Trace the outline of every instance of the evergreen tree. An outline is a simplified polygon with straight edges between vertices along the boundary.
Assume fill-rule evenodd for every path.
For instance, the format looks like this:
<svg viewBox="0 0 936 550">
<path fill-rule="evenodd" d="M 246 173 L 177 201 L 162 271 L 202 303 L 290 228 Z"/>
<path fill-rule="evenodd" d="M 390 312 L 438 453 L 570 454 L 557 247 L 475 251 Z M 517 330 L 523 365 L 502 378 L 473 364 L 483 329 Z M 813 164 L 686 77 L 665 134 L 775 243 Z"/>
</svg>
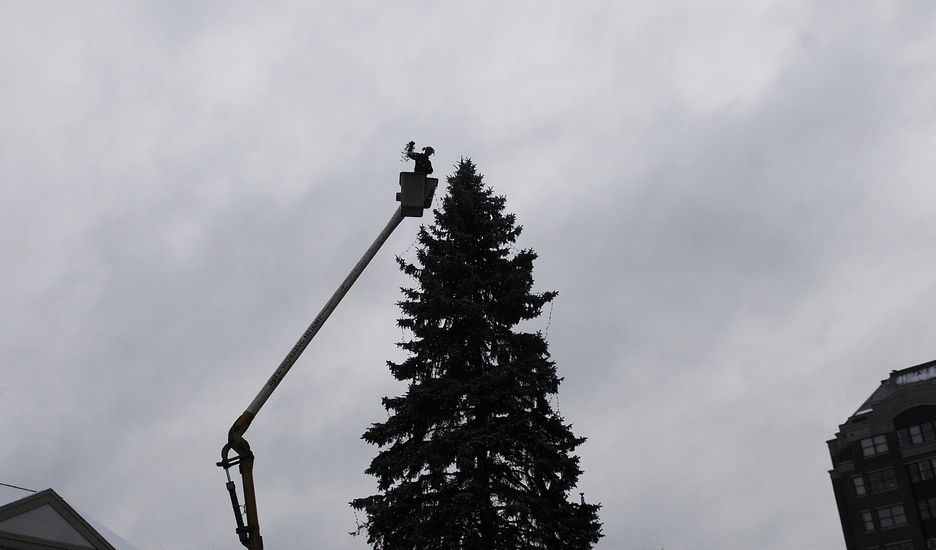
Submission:
<svg viewBox="0 0 936 550">
<path fill-rule="evenodd" d="M 493 194 L 469 159 L 462 159 L 448 182 L 448 191 L 431 227 L 420 229 L 415 264 L 398 258 L 401 270 L 415 279 L 418 287 L 403 289 L 401 325 L 412 337 L 399 344 L 409 355 L 402 363 L 387 362 L 394 377 L 410 384 L 404 396 L 383 398 L 389 420 L 371 426 L 362 438 L 382 448 L 366 472 L 377 477 L 379 494 L 352 501 L 353 508 L 367 512 L 363 529 L 376 550 L 450 550 L 590 549 L 601 536 L 597 505 L 570 502 L 569 495 L 581 474 L 578 457 L 571 453 L 585 438 L 575 437 L 548 399 L 558 392 L 559 380 L 543 334 L 517 331 L 517 323 L 537 317 L 556 292 L 533 293 L 532 267 L 536 254 L 531 250 L 516 251 L 513 246 L 521 230 L 512 214 L 504 214 L 505 198 Z"/>
</svg>

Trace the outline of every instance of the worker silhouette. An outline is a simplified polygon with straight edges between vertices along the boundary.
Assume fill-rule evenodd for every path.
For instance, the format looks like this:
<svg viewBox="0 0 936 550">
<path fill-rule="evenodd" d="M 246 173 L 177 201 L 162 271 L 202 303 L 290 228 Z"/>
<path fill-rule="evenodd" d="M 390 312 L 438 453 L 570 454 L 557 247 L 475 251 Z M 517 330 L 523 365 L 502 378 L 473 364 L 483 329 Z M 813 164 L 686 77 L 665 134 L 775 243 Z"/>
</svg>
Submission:
<svg viewBox="0 0 936 550">
<path fill-rule="evenodd" d="M 413 159 L 415 162 L 414 172 L 428 174 L 426 175 L 432 174 L 433 170 L 429 157 L 434 153 L 434 149 L 431 147 L 426 147 L 422 148 L 422 153 L 415 152 L 415 142 L 411 141 L 406 146 L 404 150 L 404 161 L 407 158 Z"/>
</svg>

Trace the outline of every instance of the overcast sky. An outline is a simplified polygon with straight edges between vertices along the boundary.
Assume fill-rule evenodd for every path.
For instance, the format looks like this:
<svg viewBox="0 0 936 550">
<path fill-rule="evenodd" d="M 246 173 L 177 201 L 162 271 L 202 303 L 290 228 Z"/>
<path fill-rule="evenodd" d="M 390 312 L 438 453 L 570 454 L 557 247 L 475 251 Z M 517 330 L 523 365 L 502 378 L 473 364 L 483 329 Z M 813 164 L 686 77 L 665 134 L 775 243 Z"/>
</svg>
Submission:
<svg viewBox="0 0 936 550">
<path fill-rule="evenodd" d="M 539 252 L 534 273 L 539 291 L 558 290 L 554 306 L 528 328 L 545 331 L 564 383 L 555 403 L 579 437 L 584 498 L 602 504 L 603 550 L 731 550 L 842 549 L 844 545 L 829 476 L 827 441 L 890 371 L 936 359 L 936 166 L 936 4 L 916 1 L 716 1 L 445 2 L 352 0 L 343 2 L 0 2 L 0 482 L 38 490 L 48 488 L 142 549 L 239 549 L 223 471 L 215 466 L 229 429 L 393 213 L 403 144 L 434 145 L 436 174 L 444 178 L 463 155 L 472 159 L 524 228 L 519 244 Z M 410 258 L 421 219 L 404 220 L 253 423 L 246 436 L 255 452 L 261 531 L 267 548 L 367 549 L 348 502 L 376 491 L 364 470 L 378 450 L 359 439 L 369 425 L 386 419 L 380 397 L 401 393 L 384 362 L 400 359 L 399 288 L 411 282 L 395 268 L 394 255 Z"/>
</svg>

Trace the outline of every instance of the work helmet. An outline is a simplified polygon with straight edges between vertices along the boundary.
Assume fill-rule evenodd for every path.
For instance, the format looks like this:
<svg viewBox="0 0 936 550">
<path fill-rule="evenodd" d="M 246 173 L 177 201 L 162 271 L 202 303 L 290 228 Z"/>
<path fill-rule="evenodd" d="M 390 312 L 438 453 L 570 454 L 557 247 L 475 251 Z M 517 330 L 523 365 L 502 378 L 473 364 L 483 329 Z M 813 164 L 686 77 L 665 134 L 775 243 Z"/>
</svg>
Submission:
<svg viewBox="0 0 936 550">
<path fill-rule="evenodd" d="M 434 154 L 434 149 L 430 146 L 426 147 L 424 147 L 423 150 L 427 155 L 431 155 Z"/>
</svg>

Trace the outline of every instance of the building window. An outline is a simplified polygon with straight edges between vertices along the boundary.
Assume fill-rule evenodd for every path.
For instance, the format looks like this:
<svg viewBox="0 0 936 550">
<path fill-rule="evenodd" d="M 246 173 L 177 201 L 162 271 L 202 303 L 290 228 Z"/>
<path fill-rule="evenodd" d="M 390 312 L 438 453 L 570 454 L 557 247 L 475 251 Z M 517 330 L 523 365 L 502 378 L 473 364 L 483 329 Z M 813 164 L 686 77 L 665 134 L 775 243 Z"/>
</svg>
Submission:
<svg viewBox="0 0 936 550">
<path fill-rule="evenodd" d="M 886 438 L 883 434 L 863 439 L 860 442 L 865 457 L 888 451 L 888 447 Z"/>
<path fill-rule="evenodd" d="M 885 545 L 884 550 L 914 550 L 913 546 L 912 541 L 904 541 L 902 542 Z"/>
<path fill-rule="evenodd" d="M 903 504 L 878 509 L 878 521 L 881 529 L 902 525 L 907 523 L 907 520 Z"/>
<path fill-rule="evenodd" d="M 865 511 L 861 513 L 862 523 L 866 532 L 872 532 L 875 528 L 871 511 Z"/>
<path fill-rule="evenodd" d="M 861 476 L 855 476 L 853 480 L 855 491 L 858 496 L 866 495 L 866 489 L 863 477 Z"/>
<path fill-rule="evenodd" d="M 918 501 L 918 507 L 920 514 L 920 518 L 924 520 L 936 518 L 936 497 Z"/>
<path fill-rule="evenodd" d="M 906 428 L 897 430 L 898 440 L 901 447 L 922 443 L 928 441 L 936 440 L 936 431 L 933 422 L 926 422 L 922 424 L 911 426 Z"/>
<path fill-rule="evenodd" d="M 912 482 L 915 483 L 934 478 L 934 466 L 936 466 L 936 459 L 930 459 L 928 460 L 908 465 L 908 470 Z"/>
<path fill-rule="evenodd" d="M 888 469 L 869 474 L 868 479 L 870 487 L 872 493 L 874 493 L 897 488 L 897 483 L 895 473 L 893 469 Z"/>
</svg>

